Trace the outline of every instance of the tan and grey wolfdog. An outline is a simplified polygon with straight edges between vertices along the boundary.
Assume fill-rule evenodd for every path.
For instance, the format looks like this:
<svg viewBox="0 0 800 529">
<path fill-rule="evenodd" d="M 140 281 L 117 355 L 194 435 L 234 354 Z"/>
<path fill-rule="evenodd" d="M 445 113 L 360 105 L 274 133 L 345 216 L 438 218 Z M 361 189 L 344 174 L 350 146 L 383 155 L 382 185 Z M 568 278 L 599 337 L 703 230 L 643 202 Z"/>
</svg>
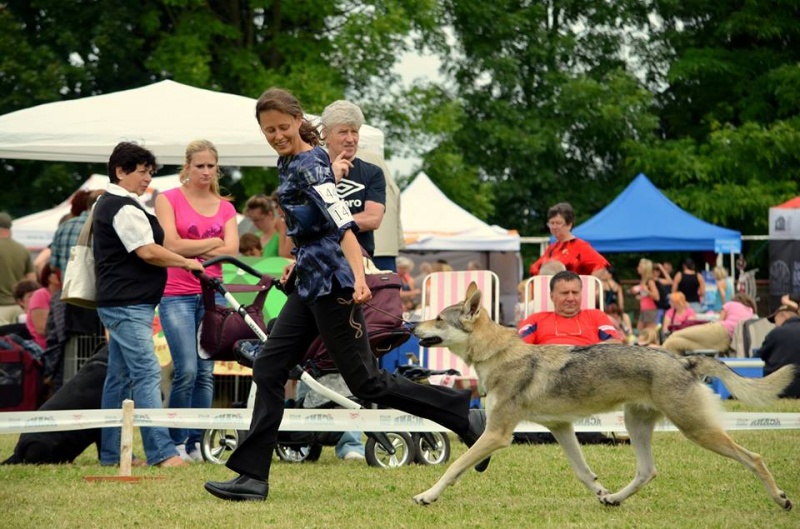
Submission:
<svg viewBox="0 0 800 529">
<path fill-rule="evenodd" d="M 524 343 L 515 330 L 493 322 L 481 306 L 481 293 L 473 283 L 469 287 L 464 302 L 446 308 L 434 319 L 421 322 L 413 330 L 422 345 L 447 347 L 475 369 L 486 396 L 487 428 L 474 445 L 453 463 L 434 486 L 413 498 L 418 504 L 427 505 L 436 501 L 447 487 L 455 483 L 464 472 L 497 450 L 510 444 L 515 427 L 522 421 L 536 422 L 548 428 L 564 450 L 579 480 L 605 505 L 618 505 L 657 476 L 651 450 L 651 439 L 656 423 L 665 416 L 690 440 L 707 449 L 740 462 L 762 481 L 770 496 L 781 507 L 789 511 L 793 505 L 776 483 L 760 456 L 736 444 L 721 427 L 719 398 L 701 380 L 708 375 L 719 378 L 736 398 L 746 403 L 763 405 L 774 399 L 793 380 L 793 366 L 787 366 L 763 379 L 743 378 L 717 359 L 695 356 L 680 358 L 662 350 L 640 346 L 613 344 L 601 344 L 584 347 L 531 345 Z M 614 410 L 623 405 L 624 420 L 637 460 L 636 475 L 629 484 L 617 492 L 610 492 L 598 480 L 585 461 L 571 423 L 592 414 Z"/>
</svg>

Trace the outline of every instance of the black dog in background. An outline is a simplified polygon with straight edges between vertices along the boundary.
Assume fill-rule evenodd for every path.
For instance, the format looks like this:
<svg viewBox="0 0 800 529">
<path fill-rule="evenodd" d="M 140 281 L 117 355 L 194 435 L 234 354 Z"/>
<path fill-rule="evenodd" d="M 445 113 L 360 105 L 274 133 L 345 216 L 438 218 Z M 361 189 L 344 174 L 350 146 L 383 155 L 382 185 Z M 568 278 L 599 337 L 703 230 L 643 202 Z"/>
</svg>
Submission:
<svg viewBox="0 0 800 529">
<path fill-rule="evenodd" d="M 1 464 L 49 464 L 70 463 L 92 444 L 95 443 L 99 452 L 101 437 L 101 428 L 79 430 L 25 433 L 21 434 L 12 456 Z M 100 409 L 103 387 L 107 371 L 108 355 L 108 346 L 103 344 L 72 379 L 71 379 L 40 407 L 38 411 L 57 410 L 69 410 Z"/>
</svg>

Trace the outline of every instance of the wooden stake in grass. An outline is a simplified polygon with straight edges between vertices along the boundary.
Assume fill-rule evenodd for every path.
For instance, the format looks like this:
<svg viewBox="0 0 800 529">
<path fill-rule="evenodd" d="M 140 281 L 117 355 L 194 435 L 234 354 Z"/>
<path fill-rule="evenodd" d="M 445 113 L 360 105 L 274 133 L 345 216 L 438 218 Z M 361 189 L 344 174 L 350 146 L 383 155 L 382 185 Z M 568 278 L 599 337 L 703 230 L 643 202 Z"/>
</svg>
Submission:
<svg viewBox="0 0 800 529">
<path fill-rule="evenodd" d="M 123 415 L 121 431 L 120 454 L 120 459 L 119 476 L 131 476 L 131 472 L 133 448 L 133 431 L 134 401 L 126 398 L 123 402 Z"/>
<path fill-rule="evenodd" d="M 144 478 L 138 477 L 133 477 L 131 473 L 133 449 L 133 445 L 134 401 L 129 399 L 124 400 L 122 409 L 123 415 L 121 431 L 119 472 L 117 476 L 86 476 L 85 480 L 90 482 L 99 481 L 137 482 Z"/>
</svg>

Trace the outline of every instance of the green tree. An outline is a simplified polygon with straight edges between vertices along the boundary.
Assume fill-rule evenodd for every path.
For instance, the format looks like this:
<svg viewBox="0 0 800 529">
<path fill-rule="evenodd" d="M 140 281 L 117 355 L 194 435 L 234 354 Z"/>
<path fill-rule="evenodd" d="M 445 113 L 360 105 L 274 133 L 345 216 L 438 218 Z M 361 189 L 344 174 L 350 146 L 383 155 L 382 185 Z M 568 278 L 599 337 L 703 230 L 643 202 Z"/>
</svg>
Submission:
<svg viewBox="0 0 800 529">
<path fill-rule="evenodd" d="M 43 0 L 10 0 L 0 5 L 0 98 L 0 112 L 5 113 L 46 102 L 94 95 L 138 87 L 166 78 L 195 86 L 256 97 L 268 86 L 281 86 L 293 91 L 310 113 L 319 113 L 327 103 L 346 96 L 363 104 L 368 113 L 382 94 L 381 87 L 390 87 L 397 79 L 392 69 L 397 57 L 410 46 L 405 37 L 412 31 L 419 35 L 441 32 L 437 22 L 438 6 L 434 0 L 341 0 L 320 3 L 307 0 L 229 0 L 212 3 L 200 0 L 143 0 L 139 2 L 114 2 Z M 69 190 L 58 199 L 35 192 L 38 179 L 54 171 L 51 164 L 7 160 L 0 164 L 0 179 L 18 182 L 13 197 L 0 197 L 0 208 L 12 207 L 21 213 L 50 207 L 65 197 Z M 274 186 L 274 172 L 246 168 L 244 182 L 232 186 L 238 194 Z M 54 189 L 74 190 L 74 183 L 85 178 L 85 166 L 66 164 Z"/>
<path fill-rule="evenodd" d="M 465 163 L 463 154 L 451 139 L 463 122 L 463 106 L 444 88 L 436 83 L 417 83 L 391 99 L 383 98 L 379 113 L 385 120 L 384 131 L 388 142 L 401 146 L 400 154 L 418 156 L 423 160 L 418 169 L 424 171 L 448 197 L 480 218 L 487 219 L 494 211 L 494 197 L 491 184 L 481 180 L 477 167 Z M 399 178 L 399 185 L 405 188 L 411 175 Z"/>
<path fill-rule="evenodd" d="M 679 205 L 706 220 L 741 230 L 745 234 L 763 234 L 767 232 L 767 209 L 797 194 L 800 162 L 800 62 L 800 2 L 790 0 L 777 2 L 699 1 L 692 2 L 662 1 L 653 4 L 662 22 L 651 36 L 669 50 L 668 65 L 659 81 L 666 88 L 657 94 L 660 122 L 659 135 L 630 148 L 629 166 L 641 168 Z"/>
<path fill-rule="evenodd" d="M 395 121 L 395 129 L 414 138 L 437 181 L 462 185 L 460 204 L 497 223 L 518 228 L 524 234 L 544 233 L 543 212 L 553 203 L 565 199 L 575 204 L 580 222 L 607 204 L 638 172 L 644 172 L 676 203 L 705 220 L 751 233 L 766 232 L 766 208 L 798 193 L 798 135 L 800 2 L 793 0 L 766 3 L 659 0 L 618 2 L 552 0 L 535 2 L 508 1 L 485 2 L 463 0 L 443 2 L 446 23 L 452 28 L 454 43 L 433 49 L 441 54 L 449 80 L 440 87 L 415 87 L 414 110 Z M 479 190 L 484 183 L 491 198 L 488 208 L 469 196 L 469 190 Z"/>
<path fill-rule="evenodd" d="M 463 206 L 490 221 L 519 229 L 524 235 L 544 232 L 543 214 L 555 201 L 570 200 L 584 217 L 596 212 L 623 185 L 620 171 L 625 161 L 625 142 L 649 134 L 658 123 L 650 111 L 652 96 L 630 71 L 620 52 L 624 44 L 636 44 L 628 29 L 646 24 L 646 15 L 631 2 L 624 2 L 613 8 L 604 2 L 539 2 L 459 0 L 441 2 L 456 42 L 442 50 L 448 52 L 443 62 L 452 86 L 416 88 L 416 113 L 420 117 L 399 125 L 434 139 L 435 147 L 425 154 L 423 167 Z"/>
</svg>

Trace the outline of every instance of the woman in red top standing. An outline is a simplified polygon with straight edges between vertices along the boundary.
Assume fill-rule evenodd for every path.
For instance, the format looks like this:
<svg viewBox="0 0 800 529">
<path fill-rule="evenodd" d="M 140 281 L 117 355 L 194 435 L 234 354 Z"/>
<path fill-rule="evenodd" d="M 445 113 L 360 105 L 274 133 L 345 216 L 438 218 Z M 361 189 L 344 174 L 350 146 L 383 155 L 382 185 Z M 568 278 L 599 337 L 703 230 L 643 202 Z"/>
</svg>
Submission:
<svg viewBox="0 0 800 529">
<path fill-rule="evenodd" d="M 548 225 L 551 235 L 557 240 L 548 246 L 543 254 L 530 268 L 530 276 L 539 275 L 541 266 L 547 261 L 554 260 L 562 262 L 568 270 L 580 275 L 590 275 L 595 272 L 609 267 L 609 263 L 603 256 L 593 249 L 589 243 L 574 236 L 571 232 L 573 228 L 575 217 L 573 209 L 569 203 L 563 202 L 552 206 L 548 211 Z"/>
</svg>

